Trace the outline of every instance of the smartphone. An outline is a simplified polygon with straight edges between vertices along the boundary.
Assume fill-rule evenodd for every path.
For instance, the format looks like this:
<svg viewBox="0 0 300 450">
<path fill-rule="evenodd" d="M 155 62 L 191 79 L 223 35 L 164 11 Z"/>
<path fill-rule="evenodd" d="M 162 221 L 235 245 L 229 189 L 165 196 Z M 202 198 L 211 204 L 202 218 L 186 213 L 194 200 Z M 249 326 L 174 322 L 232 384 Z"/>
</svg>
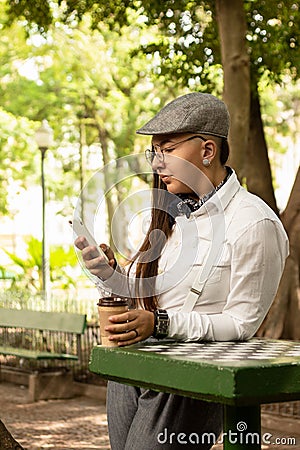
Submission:
<svg viewBox="0 0 300 450">
<path fill-rule="evenodd" d="M 106 261 L 109 261 L 108 258 L 101 248 L 100 248 L 95 239 L 92 235 L 83 221 L 80 217 L 74 217 L 74 220 L 69 222 L 72 227 L 74 232 L 77 237 L 80 236 L 84 236 L 87 240 L 89 244 L 90 245 L 95 246 L 98 250 L 100 255 L 104 257 Z"/>
</svg>

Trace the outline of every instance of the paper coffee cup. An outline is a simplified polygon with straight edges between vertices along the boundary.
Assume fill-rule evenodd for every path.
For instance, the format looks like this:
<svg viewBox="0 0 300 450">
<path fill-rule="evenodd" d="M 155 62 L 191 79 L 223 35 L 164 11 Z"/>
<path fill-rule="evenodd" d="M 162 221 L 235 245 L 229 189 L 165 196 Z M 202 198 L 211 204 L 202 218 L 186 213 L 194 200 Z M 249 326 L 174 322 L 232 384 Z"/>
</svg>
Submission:
<svg viewBox="0 0 300 450">
<path fill-rule="evenodd" d="M 106 297 L 108 298 L 103 298 L 99 300 L 98 307 L 99 323 L 100 327 L 101 343 L 102 346 L 110 347 L 114 347 L 118 346 L 117 341 L 110 341 L 108 337 L 112 334 L 107 331 L 105 331 L 105 327 L 112 324 L 108 319 L 110 316 L 124 313 L 128 310 L 128 303 L 126 299 L 122 298 Z"/>
</svg>

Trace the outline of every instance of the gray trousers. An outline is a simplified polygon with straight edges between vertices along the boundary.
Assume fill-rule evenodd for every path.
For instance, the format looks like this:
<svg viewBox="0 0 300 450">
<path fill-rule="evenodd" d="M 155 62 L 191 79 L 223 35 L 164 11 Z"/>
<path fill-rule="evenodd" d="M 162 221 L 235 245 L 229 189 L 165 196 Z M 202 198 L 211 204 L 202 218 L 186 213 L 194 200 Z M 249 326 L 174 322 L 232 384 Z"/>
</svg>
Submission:
<svg viewBox="0 0 300 450">
<path fill-rule="evenodd" d="M 170 449 L 174 450 L 199 448 L 208 450 L 216 443 L 222 430 L 222 405 L 189 398 L 125 385 L 109 381 L 107 392 L 107 405 L 108 425 L 111 448 L 113 450 L 163 450 Z"/>
</svg>

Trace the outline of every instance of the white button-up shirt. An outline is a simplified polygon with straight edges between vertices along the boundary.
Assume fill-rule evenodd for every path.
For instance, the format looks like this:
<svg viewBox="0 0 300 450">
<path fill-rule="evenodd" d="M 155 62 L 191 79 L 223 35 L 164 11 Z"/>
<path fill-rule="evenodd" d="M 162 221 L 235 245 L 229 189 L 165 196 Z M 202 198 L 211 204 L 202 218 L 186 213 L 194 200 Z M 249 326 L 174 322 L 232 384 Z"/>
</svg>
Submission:
<svg viewBox="0 0 300 450">
<path fill-rule="evenodd" d="M 234 172 L 223 187 L 188 219 L 182 216 L 177 218 L 174 230 L 166 245 L 158 266 L 169 274 L 174 266 L 180 243 L 186 239 L 190 244 L 189 250 L 197 249 L 191 269 L 186 276 L 177 275 L 181 280 L 174 287 L 161 294 L 158 306 L 168 310 L 170 318 L 169 337 L 184 341 L 203 340 L 238 340 L 251 338 L 258 329 L 269 309 L 275 296 L 288 254 L 288 240 L 281 222 L 271 209 L 258 197 L 246 191 L 239 183 Z M 191 312 L 180 312 L 195 279 L 207 264 L 207 259 L 217 233 L 221 227 L 223 236 L 221 245 L 213 263 L 203 290 Z M 198 236 L 191 234 L 191 224 L 197 224 Z M 211 208 L 210 205 L 218 205 L 218 210 Z"/>
<path fill-rule="evenodd" d="M 167 310 L 170 318 L 169 337 L 185 341 L 210 340 L 239 340 L 251 338 L 258 329 L 269 309 L 275 296 L 288 254 L 288 239 L 281 222 L 271 209 L 258 197 L 248 192 L 241 186 L 233 172 L 227 182 L 203 205 L 188 218 L 181 216 L 177 217 L 173 232 L 167 241 L 159 261 L 158 272 L 156 280 L 156 292 L 159 297 L 159 307 Z M 200 277 L 202 290 L 189 312 L 189 292 Z M 114 275 L 103 284 L 113 287 Z"/>
</svg>

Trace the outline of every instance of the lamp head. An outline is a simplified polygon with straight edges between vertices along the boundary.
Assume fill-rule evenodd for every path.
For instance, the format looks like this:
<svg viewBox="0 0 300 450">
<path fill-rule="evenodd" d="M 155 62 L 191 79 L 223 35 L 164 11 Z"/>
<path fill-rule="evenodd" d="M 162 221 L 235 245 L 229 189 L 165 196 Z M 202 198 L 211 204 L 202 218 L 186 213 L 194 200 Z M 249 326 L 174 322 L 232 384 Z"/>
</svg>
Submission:
<svg viewBox="0 0 300 450">
<path fill-rule="evenodd" d="M 53 143 L 53 132 L 52 128 L 48 124 L 47 120 L 43 120 L 41 125 L 37 130 L 35 134 L 35 138 L 39 149 L 48 149 Z"/>
</svg>

